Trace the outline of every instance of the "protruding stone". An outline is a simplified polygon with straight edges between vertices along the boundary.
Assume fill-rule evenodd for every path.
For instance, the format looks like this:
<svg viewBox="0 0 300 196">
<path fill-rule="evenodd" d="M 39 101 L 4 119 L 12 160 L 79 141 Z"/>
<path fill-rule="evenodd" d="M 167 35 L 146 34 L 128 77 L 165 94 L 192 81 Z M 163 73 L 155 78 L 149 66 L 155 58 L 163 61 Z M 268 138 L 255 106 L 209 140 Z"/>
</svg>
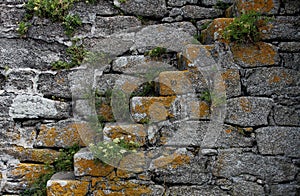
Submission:
<svg viewBox="0 0 300 196">
<path fill-rule="evenodd" d="M 211 8 L 207 8 L 194 5 L 187 5 L 182 8 L 183 14 L 184 17 L 186 18 L 201 19 L 205 19 L 216 18 L 222 15 L 223 11 L 219 9 Z"/>
<path fill-rule="evenodd" d="M 112 172 L 114 168 L 111 166 L 107 164 L 100 162 L 95 162 L 95 158 L 94 158 L 92 153 L 86 148 L 84 149 L 82 149 L 74 155 L 74 172 L 75 176 L 88 176 L 86 175 L 93 176 L 103 176 L 103 177 L 108 175 Z"/>
<path fill-rule="evenodd" d="M 174 95 L 191 93 L 195 93 L 195 89 L 193 89 L 192 81 L 190 79 L 191 73 L 186 71 L 167 71 L 169 72 L 164 72 L 160 73 L 159 78 L 160 90 L 159 90 L 161 95 Z"/>
<path fill-rule="evenodd" d="M 261 13 L 268 14 L 277 14 L 280 5 L 278 0 L 261 0 L 253 1 L 241 0 L 237 0 L 234 5 L 237 12 L 235 13 L 238 15 L 239 15 L 245 12 L 253 10 L 258 11 Z"/>
<path fill-rule="evenodd" d="M 27 95 L 23 94 L 25 95 L 19 95 L 15 97 L 11 106 L 9 113 L 12 118 L 27 118 L 25 119 L 31 118 L 29 119 L 36 118 L 47 118 L 56 119 L 69 117 L 69 111 L 70 107 L 68 103 L 61 102 L 48 99 L 35 95 Z"/>
<path fill-rule="evenodd" d="M 9 74 L 5 77 L 7 77 L 6 81 L 6 85 L 5 89 L 7 92 L 24 93 L 30 93 L 34 92 L 34 78 L 36 75 L 36 73 L 32 70 L 13 70 L 9 72 Z"/>
<path fill-rule="evenodd" d="M 227 107 L 226 122 L 243 126 L 251 126 L 268 125 L 268 117 L 271 111 L 271 109 L 273 104 L 273 100 L 268 98 L 264 98 L 244 97 L 241 97 L 237 98 L 229 99 L 227 103 Z"/>
<path fill-rule="evenodd" d="M 85 181 L 75 180 L 75 177 L 73 173 L 69 172 L 61 172 L 53 175 L 49 181 L 47 183 L 47 194 L 48 196 L 67 195 L 85 195 L 88 193 L 89 187 L 89 182 Z"/>
<path fill-rule="evenodd" d="M 46 124 L 42 124 L 39 128 L 39 133 L 36 140 L 35 145 L 35 146 L 40 147 L 67 147 L 75 145 L 73 144 L 78 144 L 83 146 L 84 144 L 80 137 L 79 132 L 83 127 L 88 126 L 84 123 L 80 122 L 75 122 L 68 120 L 66 121 L 60 121 L 57 123 Z"/>
<path fill-rule="evenodd" d="M 261 154 L 266 155 L 279 155 L 283 154 L 290 157 L 295 157 L 295 158 L 300 156 L 300 150 L 299 152 L 300 146 L 300 128 L 298 127 L 265 127 L 256 130 L 256 134 L 258 149 Z"/>
</svg>

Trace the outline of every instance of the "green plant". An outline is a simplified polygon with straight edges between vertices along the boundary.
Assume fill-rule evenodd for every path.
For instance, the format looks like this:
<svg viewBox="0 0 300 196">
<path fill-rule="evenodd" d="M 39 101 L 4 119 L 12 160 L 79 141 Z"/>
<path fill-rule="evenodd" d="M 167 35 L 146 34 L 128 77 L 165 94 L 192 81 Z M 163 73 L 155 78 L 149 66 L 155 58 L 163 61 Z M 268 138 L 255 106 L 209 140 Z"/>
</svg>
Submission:
<svg viewBox="0 0 300 196">
<path fill-rule="evenodd" d="M 63 25 L 65 29 L 65 34 L 70 37 L 73 36 L 75 30 L 82 25 L 82 22 L 80 18 L 76 13 L 76 15 L 72 15 L 68 14 L 68 15 L 64 17 L 63 21 Z"/>
<path fill-rule="evenodd" d="M 127 0 L 117 0 L 121 3 L 126 3 Z"/>
<path fill-rule="evenodd" d="M 52 63 L 52 69 L 56 70 L 63 69 L 69 69 L 73 67 L 78 66 L 81 64 L 84 59 L 86 54 L 86 50 L 85 50 L 83 45 L 77 45 L 77 41 L 73 41 L 73 45 L 68 48 L 67 48 L 66 52 L 70 60 L 68 61 L 62 61 L 60 60 Z"/>
<path fill-rule="evenodd" d="M 157 47 L 145 53 L 146 56 L 155 57 L 160 57 L 164 54 L 166 54 L 167 50 L 166 48 L 161 47 Z"/>
<path fill-rule="evenodd" d="M 50 180 L 51 177 L 54 173 L 62 171 L 72 171 L 73 169 L 74 162 L 73 161 L 73 157 L 74 155 L 80 148 L 78 144 L 74 145 L 64 149 L 59 150 L 60 154 L 59 155 L 50 166 L 49 162 L 45 164 L 45 168 L 48 172 L 39 176 L 33 183 L 30 187 L 21 193 L 22 196 L 43 196 L 47 195 L 46 185 L 48 180 Z"/>
<path fill-rule="evenodd" d="M 250 12 L 242 14 L 239 18 L 235 18 L 233 22 L 228 25 L 224 30 L 222 35 L 225 39 L 233 42 L 242 43 L 253 43 L 258 41 L 261 39 L 261 35 L 259 31 L 259 27 L 262 25 L 265 25 L 266 21 L 267 18 L 262 16 L 261 14 L 253 11 L 250 11 Z"/>
<path fill-rule="evenodd" d="M 22 21 L 19 23 L 18 29 L 17 27 L 17 32 L 18 32 L 20 36 L 24 36 L 28 31 L 28 29 L 31 25 L 31 23 Z"/>
<path fill-rule="evenodd" d="M 229 3 L 223 2 L 219 0 L 218 0 L 215 6 L 213 7 L 215 8 L 225 10 L 231 6 L 232 4 L 233 3 Z"/>
</svg>

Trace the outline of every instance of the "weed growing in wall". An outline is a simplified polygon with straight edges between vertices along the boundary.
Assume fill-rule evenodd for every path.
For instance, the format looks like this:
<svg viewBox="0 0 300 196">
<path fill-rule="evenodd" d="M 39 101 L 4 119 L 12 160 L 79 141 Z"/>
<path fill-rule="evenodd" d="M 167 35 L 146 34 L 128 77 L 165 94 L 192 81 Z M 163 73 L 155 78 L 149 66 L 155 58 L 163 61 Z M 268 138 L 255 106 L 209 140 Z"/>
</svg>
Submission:
<svg viewBox="0 0 300 196">
<path fill-rule="evenodd" d="M 266 17 L 264 17 L 259 13 L 252 11 L 249 12 L 243 14 L 239 17 L 234 19 L 235 20 L 231 23 L 224 29 L 223 36 L 226 40 L 228 40 L 232 42 L 243 43 L 254 43 L 261 40 L 261 34 L 259 30 L 259 27 L 265 25 L 268 20 Z"/>
<path fill-rule="evenodd" d="M 51 176 L 56 173 L 58 172 L 65 171 L 72 171 L 73 169 L 74 162 L 73 161 L 73 157 L 75 153 L 79 151 L 80 148 L 78 144 L 76 144 L 72 146 L 65 149 L 62 149 L 59 151 L 60 153 L 59 157 L 50 165 L 49 163 L 46 163 L 45 167 L 48 172 L 39 176 L 39 178 L 34 181 L 32 185 L 22 193 L 20 194 L 23 196 L 43 196 L 47 195 L 46 185 L 48 180 L 50 180 Z"/>
<path fill-rule="evenodd" d="M 149 56 L 153 58 L 156 57 L 161 57 L 162 55 L 167 53 L 167 49 L 162 47 L 157 47 L 145 53 L 145 56 Z"/>
</svg>

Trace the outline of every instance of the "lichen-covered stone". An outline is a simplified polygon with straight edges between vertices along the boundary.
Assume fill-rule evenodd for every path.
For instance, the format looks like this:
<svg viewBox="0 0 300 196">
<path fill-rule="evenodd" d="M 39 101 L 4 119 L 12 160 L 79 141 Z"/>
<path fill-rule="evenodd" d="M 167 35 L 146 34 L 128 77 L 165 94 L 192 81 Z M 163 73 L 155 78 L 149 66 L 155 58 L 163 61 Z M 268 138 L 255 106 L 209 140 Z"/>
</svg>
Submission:
<svg viewBox="0 0 300 196">
<path fill-rule="evenodd" d="M 133 0 L 122 2 L 117 1 L 119 0 L 114 0 L 114 5 L 118 7 L 126 13 L 129 14 L 131 14 L 139 16 L 149 16 L 157 18 L 161 18 L 167 13 L 167 9 L 166 5 L 165 0 L 151 0 L 153 1 L 148 0 L 142 1 L 137 0 Z"/>
<path fill-rule="evenodd" d="M 250 95 L 280 95 L 285 94 L 292 95 L 296 95 L 299 90 L 300 83 L 299 79 L 300 75 L 299 71 L 295 71 L 290 69 L 281 68 L 277 68 L 268 68 L 254 69 L 246 71 L 246 78 L 243 83 L 246 87 L 247 91 Z"/>
<path fill-rule="evenodd" d="M 111 166 L 107 164 L 100 162 L 95 162 L 95 158 L 94 158 L 92 153 L 86 148 L 84 148 L 82 149 L 74 155 L 74 172 L 75 176 L 88 176 L 86 175 L 93 176 L 106 176 L 110 174 L 113 170 L 114 168 Z"/>
<path fill-rule="evenodd" d="M 221 74 L 223 81 L 224 79 L 226 94 L 226 98 L 236 97 L 237 96 L 241 95 L 241 85 L 240 74 L 238 69 L 225 69 Z"/>
<path fill-rule="evenodd" d="M 38 91 L 48 97 L 50 97 L 54 96 L 60 98 L 72 98 L 72 96 L 69 85 L 68 72 L 66 71 L 58 71 L 60 72 L 52 73 L 43 73 L 39 75 L 39 80 L 38 78 L 37 85 Z"/>
<path fill-rule="evenodd" d="M 235 13 L 238 15 L 243 14 L 241 13 L 246 12 L 252 10 L 258 11 L 265 14 L 275 14 L 278 12 L 280 4 L 278 0 L 259 0 L 253 1 L 241 0 L 237 0 L 234 5 L 237 12 Z"/>
<path fill-rule="evenodd" d="M 133 97 L 131 100 L 131 113 L 134 120 L 138 122 L 142 122 L 146 121 L 153 122 L 157 122 L 165 120 L 168 118 L 173 116 L 171 112 L 170 113 L 170 108 L 175 97 Z"/>
<path fill-rule="evenodd" d="M 273 100 L 268 98 L 243 97 L 238 97 L 240 98 L 235 98 L 227 100 L 227 109 L 226 120 L 224 121 L 234 124 L 244 126 L 251 126 L 268 125 L 268 117 L 271 111 L 272 106 L 273 104 Z"/>
<path fill-rule="evenodd" d="M 84 181 L 76 180 L 74 174 L 69 172 L 61 172 L 53 175 L 49 181 L 47 183 L 47 194 L 48 196 L 67 195 L 85 195 L 88 193 L 89 187 L 89 182 Z"/>
<path fill-rule="evenodd" d="M 236 63 L 243 67 L 253 67 L 266 66 L 270 66 L 278 64 L 279 60 L 279 56 L 276 48 L 272 45 L 267 43 L 262 42 L 258 42 L 254 44 L 251 44 L 243 45 L 237 44 L 231 45 L 231 49 L 234 59 Z"/>
<path fill-rule="evenodd" d="M 225 196 L 229 195 L 227 193 L 216 186 L 206 185 L 201 186 L 197 186 L 193 185 L 195 186 L 176 186 L 170 187 L 170 195 L 176 195 L 185 196 L 196 195 L 209 196 L 214 195 Z"/>
<path fill-rule="evenodd" d="M 84 145 L 80 137 L 80 133 L 79 130 L 83 128 L 82 127 L 86 126 L 86 124 L 69 120 L 65 120 L 67 121 L 61 121 L 57 123 L 43 124 L 39 127 L 39 133 L 36 140 L 35 145 L 35 146 L 40 147 L 65 147 L 72 146 L 75 144 Z"/>
<path fill-rule="evenodd" d="M 36 95 L 32 95 L 22 94 L 24 95 L 19 95 L 14 98 L 9 113 L 12 118 L 18 118 L 16 119 L 23 118 L 29 119 L 36 118 L 49 118 L 54 119 L 65 118 L 69 117 L 69 113 L 70 107 L 68 103 L 50 100 Z"/>
<path fill-rule="evenodd" d="M 208 8 L 192 5 L 187 5 L 182 8 L 183 14 L 183 15 L 185 18 L 202 19 L 206 19 L 215 18 L 221 16 L 223 12 L 222 10 L 213 8 Z"/>
<path fill-rule="evenodd" d="M 139 143 L 141 146 L 145 144 L 146 140 L 146 136 L 147 136 L 144 126 L 140 124 L 127 124 L 129 125 L 123 124 L 125 125 L 119 124 L 121 125 L 115 124 L 108 124 L 104 127 L 103 131 L 105 139 L 112 140 L 116 138 L 120 138 L 122 137 L 127 141 L 133 141 Z"/>
<path fill-rule="evenodd" d="M 265 127 L 256 130 L 256 134 L 258 149 L 261 154 L 272 155 L 276 155 L 283 154 L 287 156 L 294 157 L 299 157 L 300 155 L 299 149 L 300 147 L 300 129 L 297 127 Z"/>
<path fill-rule="evenodd" d="M 252 175 L 258 177 L 267 181 L 278 182 L 288 181 L 289 180 L 293 180 L 295 175 L 298 170 L 295 166 L 286 159 L 282 157 L 267 156 L 263 156 L 251 153 L 242 153 L 238 151 L 234 150 L 225 150 L 223 151 L 219 151 L 218 157 L 213 169 L 213 174 L 216 176 L 230 178 L 228 177 L 238 176 L 243 174 L 247 174 Z"/>
</svg>

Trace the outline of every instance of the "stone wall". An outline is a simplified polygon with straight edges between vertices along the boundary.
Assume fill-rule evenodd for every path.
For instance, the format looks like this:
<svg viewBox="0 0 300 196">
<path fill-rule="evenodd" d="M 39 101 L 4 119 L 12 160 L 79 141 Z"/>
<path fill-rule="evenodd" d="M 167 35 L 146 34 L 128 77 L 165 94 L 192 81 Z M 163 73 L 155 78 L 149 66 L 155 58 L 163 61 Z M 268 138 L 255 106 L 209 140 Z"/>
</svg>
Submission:
<svg viewBox="0 0 300 196">
<path fill-rule="evenodd" d="M 21 38 L 16 30 L 25 13 L 24 0 L 0 0 L 0 137 L 0 195 L 18 195 L 29 187 L 33 180 L 45 171 L 45 164 L 54 160 L 59 154 L 59 150 L 77 143 L 83 148 L 74 156 L 74 172 L 56 173 L 47 184 L 48 195 L 240 195 L 299 195 L 300 131 L 300 75 L 299 71 L 300 55 L 300 4 L 298 0 L 269 0 L 265 1 L 255 0 L 142 0 L 98 0 L 95 4 L 77 3 L 69 12 L 79 14 L 84 24 L 76 32 L 74 37 L 80 38 L 86 49 L 98 55 L 95 61 L 88 59 L 81 66 L 66 70 L 52 70 L 51 63 L 58 60 L 69 60 L 65 49 L 73 43 L 65 34 L 61 24 L 52 22 L 48 19 L 35 17 L 26 37 Z M 240 45 L 224 42 L 220 36 L 222 29 L 236 16 L 249 9 L 254 9 L 274 17 L 265 28 L 261 29 L 263 40 L 256 44 Z M 98 137 L 110 141 L 121 137 L 140 144 L 138 152 L 126 154 L 121 160 L 105 163 L 95 160 L 94 154 L 89 151 L 87 146 L 97 145 Z M 104 127 L 100 135 L 86 123 L 91 114 L 99 114 Z M 98 105 L 85 96 L 92 88 L 97 93 Z M 116 101 L 117 92 L 123 92 L 128 98 L 128 103 Z M 156 47 L 167 48 L 166 53 L 156 56 L 150 55 Z M 144 92 L 150 80 L 154 83 L 150 93 Z M 232 6 L 225 11 L 224 3 Z M 200 34 L 203 40 L 201 44 L 197 39 Z"/>
</svg>

